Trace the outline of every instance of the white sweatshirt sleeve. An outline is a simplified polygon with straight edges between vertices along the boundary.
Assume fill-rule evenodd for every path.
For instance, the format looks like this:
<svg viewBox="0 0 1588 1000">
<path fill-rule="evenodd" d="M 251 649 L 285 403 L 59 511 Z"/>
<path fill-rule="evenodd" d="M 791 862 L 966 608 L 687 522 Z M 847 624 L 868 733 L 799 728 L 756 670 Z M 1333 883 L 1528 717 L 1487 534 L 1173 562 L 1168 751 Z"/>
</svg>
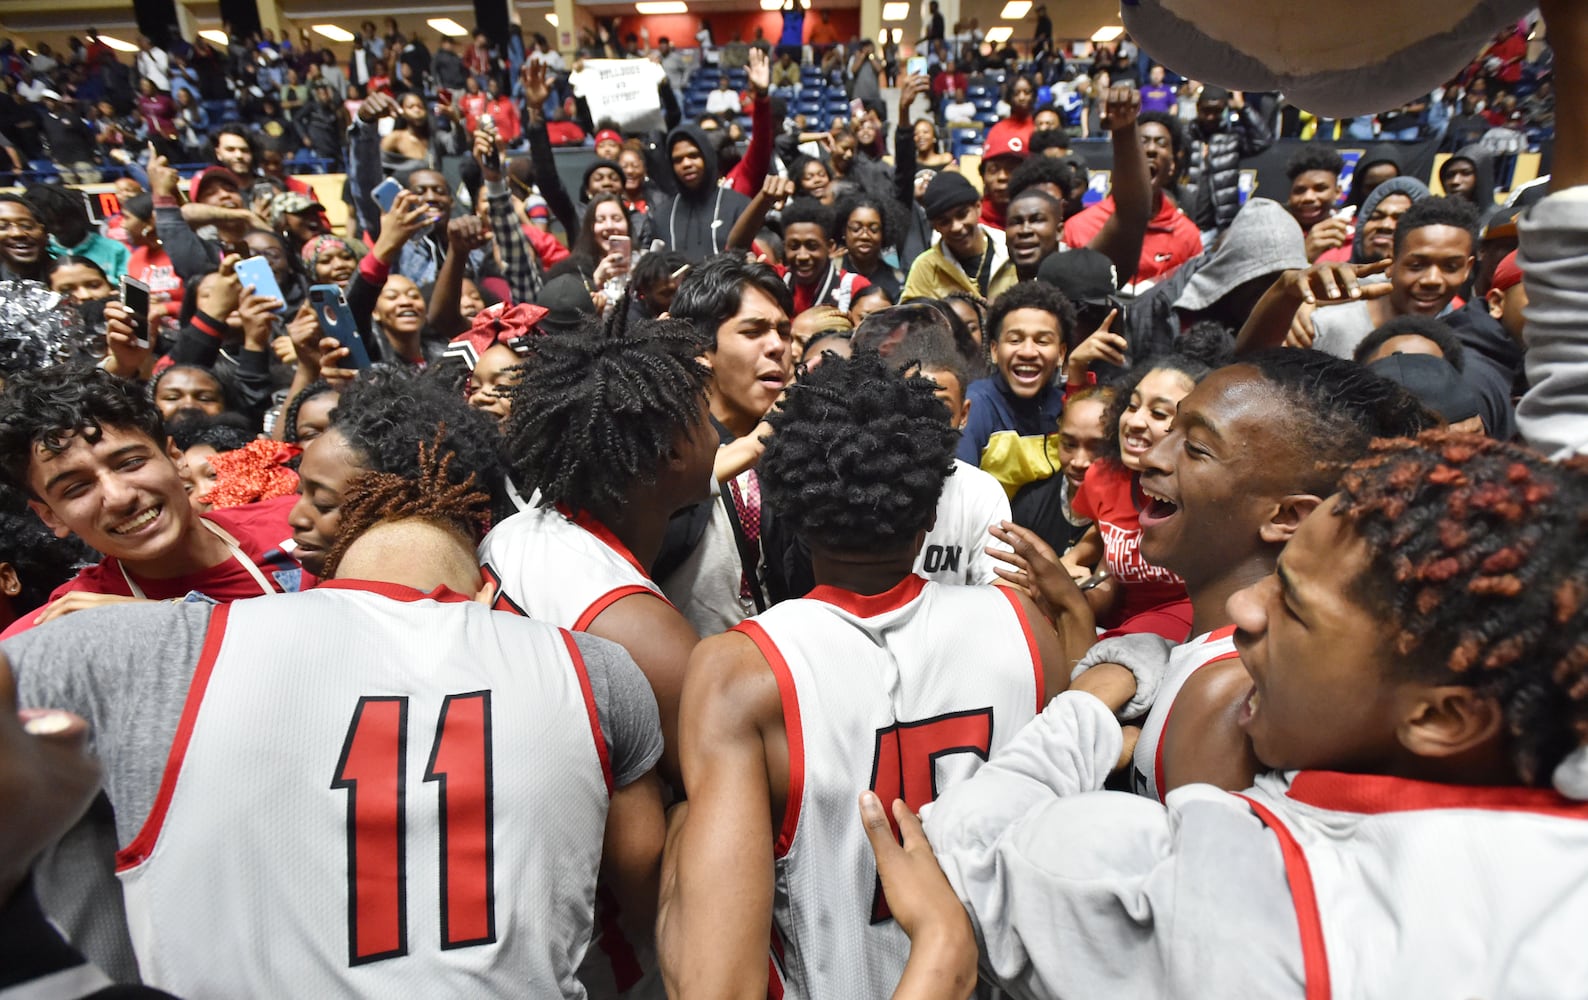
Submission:
<svg viewBox="0 0 1588 1000">
<path fill-rule="evenodd" d="M 1516 408 L 1519 433 L 1533 447 L 1557 459 L 1588 452 L 1588 187 L 1580 186 L 1553 195 L 1534 206 L 1520 222 L 1520 264 L 1529 301 L 1524 330 L 1526 374 L 1530 387 Z"/>
<path fill-rule="evenodd" d="M 1169 809 L 1143 797 L 1099 790 L 1121 752 L 1121 728 L 1103 703 L 1085 692 L 1065 692 L 974 776 L 947 791 L 928 812 L 926 830 L 938 859 L 973 920 L 987 970 L 1013 995 L 1022 997 L 1171 996 L 1302 996 L 1300 938 L 1277 843 L 1241 800 L 1208 786 L 1191 786 L 1172 794 Z"/>
</svg>

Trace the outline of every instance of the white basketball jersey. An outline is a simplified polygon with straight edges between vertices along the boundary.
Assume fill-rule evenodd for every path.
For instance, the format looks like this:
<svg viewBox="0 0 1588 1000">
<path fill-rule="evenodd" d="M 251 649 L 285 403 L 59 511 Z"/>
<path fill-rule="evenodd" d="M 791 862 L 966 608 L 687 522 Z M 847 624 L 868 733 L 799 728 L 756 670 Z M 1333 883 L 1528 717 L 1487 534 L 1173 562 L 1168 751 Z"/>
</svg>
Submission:
<svg viewBox="0 0 1588 1000">
<path fill-rule="evenodd" d="M 988 546 L 1007 550 L 1007 546 L 990 534 L 990 528 L 1011 518 L 1009 498 L 998 480 L 983 470 L 956 459 L 953 474 L 946 478 L 934 520 L 916 557 L 914 572 L 934 582 L 948 584 L 991 584 L 999 580 L 993 569 L 1000 564 L 984 551 Z"/>
<path fill-rule="evenodd" d="M 574 973 L 588 944 L 611 781 L 608 756 L 583 662 L 569 632 L 492 612 L 457 594 L 331 580 L 312 592 L 241 601 L 215 610 L 159 792 L 143 830 L 118 856 L 129 926 L 144 981 L 185 997 L 345 997 L 436 996 L 584 997 Z"/>
<path fill-rule="evenodd" d="M 1150 710 L 1144 721 L 1132 759 L 1131 776 L 1134 793 L 1162 802 L 1164 797 L 1162 749 L 1163 736 L 1170 718 L 1175 698 L 1189 678 L 1200 669 L 1210 664 L 1239 658 L 1233 642 L 1234 624 L 1194 638 L 1172 649 L 1168 669 Z"/>
<path fill-rule="evenodd" d="M 803 599 L 787 601 L 735 627 L 756 642 L 777 677 L 789 746 L 789 793 L 782 827 L 777 836 L 771 995 L 806 998 L 890 996 L 906 963 L 910 943 L 889 914 L 856 804 L 859 792 L 871 787 L 886 804 L 899 797 L 917 811 L 951 784 L 967 777 L 1029 721 L 1044 701 L 1042 666 L 1031 628 L 1011 591 L 996 587 L 944 586 L 913 575 L 888 592 L 868 597 L 820 586 Z"/>
<path fill-rule="evenodd" d="M 484 577 L 498 587 L 493 607 L 575 631 L 585 631 L 605 609 L 631 594 L 651 593 L 666 601 L 659 587 L 613 532 L 589 515 L 538 505 L 538 491 L 530 499 L 530 506 L 507 518 L 488 533 L 477 551 Z M 664 995 L 652 941 L 634 940 L 621 930 L 616 897 L 601 893 L 595 936 L 579 975 L 592 1000 L 650 1000 Z"/>
<path fill-rule="evenodd" d="M 606 527 L 587 515 L 535 506 L 512 515 L 488 533 L 477 551 L 485 578 L 499 587 L 494 607 L 581 632 L 612 603 L 634 593 L 652 593 L 662 597 L 660 589 L 622 543 Z"/>
</svg>

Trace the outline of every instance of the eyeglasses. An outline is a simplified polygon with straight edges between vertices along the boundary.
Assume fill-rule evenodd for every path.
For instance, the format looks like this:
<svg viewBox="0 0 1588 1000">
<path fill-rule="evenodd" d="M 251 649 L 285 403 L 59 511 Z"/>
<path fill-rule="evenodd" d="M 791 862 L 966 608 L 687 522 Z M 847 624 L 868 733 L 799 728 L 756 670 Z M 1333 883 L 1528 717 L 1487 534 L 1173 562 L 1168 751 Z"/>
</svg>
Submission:
<svg viewBox="0 0 1588 1000">
<path fill-rule="evenodd" d="M 851 222 L 846 227 L 847 232 L 853 234 L 863 234 L 880 235 L 882 232 L 882 226 L 877 223 L 869 223 Z"/>
</svg>

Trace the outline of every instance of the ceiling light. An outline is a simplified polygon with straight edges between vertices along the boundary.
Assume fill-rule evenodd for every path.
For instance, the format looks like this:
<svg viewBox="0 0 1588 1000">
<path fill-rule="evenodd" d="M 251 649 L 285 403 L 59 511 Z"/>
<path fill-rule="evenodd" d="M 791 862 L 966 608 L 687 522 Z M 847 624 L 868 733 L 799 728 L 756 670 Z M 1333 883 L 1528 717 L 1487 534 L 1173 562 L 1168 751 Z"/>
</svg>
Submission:
<svg viewBox="0 0 1588 1000">
<path fill-rule="evenodd" d="M 344 43 L 352 41 L 355 36 L 346 30 L 334 24 L 316 24 L 311 27 L 314 32 L 334 42 Z"/>
<path fill-rule="evenodd" d="M 760 0 L 760 9 L 767 11 L 779 11 L 782 7 L 782 0 Z"/>
<path fill-rule="evenodd" d="M 895 44 L 900 44 L 903 39 L 902 29 L 895 28 L 891 30 L 892 42 Z"/>
<path fill-rule="evenodd" d="M 110 48 L 120 52 L 132 53 L 140 51 L 137 46 L 115 37 L 101 34 L 97 36 L 98 40 Z"/>
<path fill-rule="evenodd" d="M 446 17 L 430 18 L 426 23 L 433 29 L 444 36 L 455 37 L 463 37 L 469 35 L 468 31 L 454 20 Z"/>
<path fill-rule="evenodd" d="M 229 38 L 226 33 L 217 29 L 211 29 L 198 32 L 201 37 L 215 44 L 223 46 L 229 45 Z"/>
<path fill-rule="evenodd" d="M 986 32 L 985 39 L 988 43 L 997 44 L 1008 41 L 1012 35 L 1013 28 L 1006 26 L 998 26 L 990 29 Z"/>
<path fill-rule="evenodd" d="M 558 15 L 553 12 L 548 12 L 544 15 L 547 22 L 554 27 L 559 27 L 559 22 Z"/>
<path fill-rule="evenodd" d="M 882 5 L 882 20 L 887 21 L 904 21 L 908 16 L 911 5 L 907 2 L 887 2 Z"/>
<path fill-rule="evenodd" d="M 1027 16 L 1032 6 L 1031 0 L 1010 0 L 1003 8 L 999 18 L 1006 20 L 1019 20 Z"/>
<path fill-rule="evenodd" d="M 681 0 L 644 0 L 635 4 L 636 11 L 641 14 L 651 14 L 655 15 L 668 14 L 680 14 L 687 13 L 687 5 Z"/>
<path fill-rule="evenodd" d="M 1091 41 L 1095 43 L 1104 43 L 1114 41 L 1123 35 L 1124 31 L 1123 26 L 1104 26 L 1091 36 Z"/>
</svg>

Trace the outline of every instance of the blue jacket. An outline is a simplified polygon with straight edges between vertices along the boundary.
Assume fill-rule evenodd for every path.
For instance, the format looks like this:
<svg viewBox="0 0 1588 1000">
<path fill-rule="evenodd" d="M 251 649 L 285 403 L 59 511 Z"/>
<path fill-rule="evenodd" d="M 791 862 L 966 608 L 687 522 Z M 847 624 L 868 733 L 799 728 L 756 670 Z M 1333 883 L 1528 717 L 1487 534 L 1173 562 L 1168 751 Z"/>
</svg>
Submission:
<svg viewBox="0 0 1588 1000">
<path fill-rule="evenodd" d="M 1060 470 L 1057 439 L 1059 420 L 1063 409 L 1064 385 L 1055 382 L 1032 400 L 1015 397 L 1001 374 L 995 372 L 991 377 L 973 382 L 966 393 L 972 407 L 957 450 L 959 459 L 982 469 L 997 478 L 1011 497 L 1025 484 L 1050 477 Z"/>
</svg>

